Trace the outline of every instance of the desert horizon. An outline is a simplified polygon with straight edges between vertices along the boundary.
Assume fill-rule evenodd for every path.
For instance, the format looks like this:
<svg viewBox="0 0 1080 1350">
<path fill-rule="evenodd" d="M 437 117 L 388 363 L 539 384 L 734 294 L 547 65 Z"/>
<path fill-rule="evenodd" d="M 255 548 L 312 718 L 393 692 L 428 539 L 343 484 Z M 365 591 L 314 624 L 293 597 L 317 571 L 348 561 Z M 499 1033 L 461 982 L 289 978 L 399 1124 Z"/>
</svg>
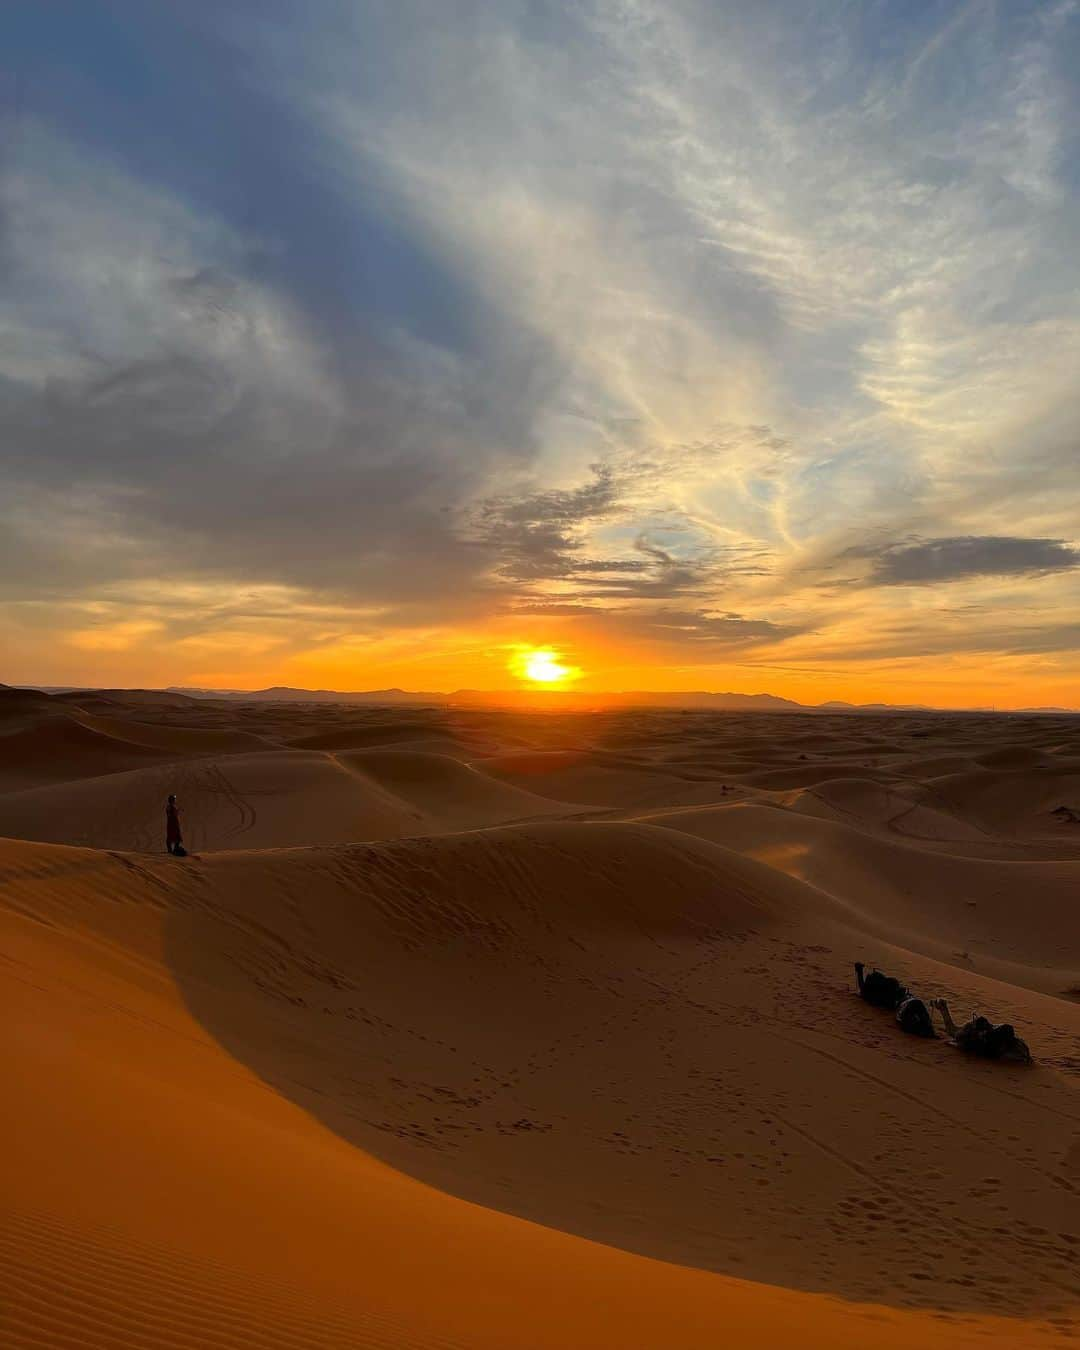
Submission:
<svg viewBox="0 0 1080 1350">
<path fill-rule="evenodd" d="M 6 686 L 0 683 L 0 689 L 68 695 L 107 693 L 132 696 L 147 694 L 174 694 L 199 699 L 249 702 L 336 703 L 370 705 L 453 705 L 468 704 L 497 708 L 526 707 L 534 711 L 593 711 L 616 708 L 665 707 L 674 710 L 782 711 L 871 713 L 912 711 L 925 712 L 1016 715 L 1080 715 L 1080 709 L 1065 707 L 936 707 L 926 704 L 852 703 L 830 698 L 816 704 L 805 704 L 764 692 L 738 693 L 731 691 L 685 690 L 587 690 L 547 689 L 542 686 L 438 691 L 413 691 L 396 688 L 343 691 L 272 686 L 257 690 L 214 689 L 165 684 L 162 688 L 101 690 L 89 685 L 53 685 L 32 683 Z"/>
</svg>

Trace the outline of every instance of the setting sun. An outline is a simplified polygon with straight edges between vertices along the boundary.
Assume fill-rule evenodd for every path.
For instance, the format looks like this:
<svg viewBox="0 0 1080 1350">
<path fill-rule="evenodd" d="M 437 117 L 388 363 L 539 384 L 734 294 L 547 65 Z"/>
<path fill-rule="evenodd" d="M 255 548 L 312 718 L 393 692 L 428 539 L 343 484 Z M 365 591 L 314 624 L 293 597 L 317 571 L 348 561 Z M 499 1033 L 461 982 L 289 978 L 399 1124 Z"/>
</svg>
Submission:
<svg viewBox="0 0 1080 1350">
<path fill-rule="evenodd" d="M 525 673 L 528 678 L 535 681 L 555 683 L 565 679 L 569 673 L 567 668 L 555 660 L 554 652 L 546 651 L 536 651 L 528 658 L 525 668 Z"/>
<path fill-rule="evenodd" d="M 583 673 L 578 667 L 567 665 L 560 660 L 561 653 L 551 648 L 520 648 L 509 662 L 509 668 L 519 678 L 540 684 L 557 685 L 578 678 Z"/>
</svg>

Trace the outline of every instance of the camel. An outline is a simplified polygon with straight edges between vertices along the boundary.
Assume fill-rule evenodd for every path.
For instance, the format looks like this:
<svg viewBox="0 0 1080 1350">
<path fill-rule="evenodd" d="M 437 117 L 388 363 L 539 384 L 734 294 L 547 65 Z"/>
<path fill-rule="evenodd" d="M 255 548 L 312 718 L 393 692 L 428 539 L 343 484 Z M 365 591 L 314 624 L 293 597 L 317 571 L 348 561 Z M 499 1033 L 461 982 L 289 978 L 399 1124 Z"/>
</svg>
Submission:
<svg viewBox="0 0 1080 1350">
<path fill-rule="evenodd" d="M 909 991 L 895 978 L 886 976 L 880 971 L 872 970 L 869 975 L 865 975 L 865 965 L 861 962 L 854 962 L 859 996 L 872 1005 L 894 1011 L 909 995 Z"/>
<path fill-rule="evenodd" d="M 905 1032 L 925 1037 L 934 1037 L 932 1017 L 925 1003 L 894 978 L 874 969 L 866 976 L 863 962 L 854 962 L 859 995 L 872 1005 L 895 1012 L 896 1021 Z"/>
<path fill-rule="evenodd" d="M 950 1044 L 968 1054 L 1030 1065 L 1033 1061 L 1030 1050 L 1024 1041 L 1019 1038 L 1010 1024 L 993 1025 L 988 1019 L 973 1014 L 970 1020 L 962 1026 L 958 1027 L 951 1014 L 948 1004 L 943 997 L 932 1001 L 932 1006 L 941 1013 Z"/>
</svg>

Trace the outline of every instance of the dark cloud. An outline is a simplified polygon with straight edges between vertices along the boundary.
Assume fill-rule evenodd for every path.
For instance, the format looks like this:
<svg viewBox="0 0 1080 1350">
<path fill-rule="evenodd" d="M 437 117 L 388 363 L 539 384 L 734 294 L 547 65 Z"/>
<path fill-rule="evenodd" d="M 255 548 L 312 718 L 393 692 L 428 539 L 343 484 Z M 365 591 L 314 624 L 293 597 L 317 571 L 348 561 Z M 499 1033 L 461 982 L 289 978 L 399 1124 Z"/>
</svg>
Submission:
<svg viewBox="0 0 1080 1350">
<path fill-rule="evenodd" d="M 889 545 L 874 556 L 870 582 L 879 585 L 923 585 L 972 577 L 1036 575 L 1070 570 L 1080 565 L 1080 552 L 1060 539 L 1001 536 L 960 536 Z"/>
<path fill-rule="evenodd" d="M 759 574 L 765 570 L 766 550 L 753 546 L 717 546 L 693 535 L 677 511 L 660 506 L 655 494 L 662 477 L 661 467 L 654 456 L 629 455 L 611 462 L 591 465 L 591 480 L 578 488 L 492 498 L 483 503 L 474 518 L 474 538 L 494 554 L 497 575 L 513 587 L 528 591 L 549 582 L 571 587 L 577 599 L 666 599 L 701 593 L 731 576 Z M 639 529 L 629 546 L 637 556 L 590 557 L 590 530 L 612 521 L 628 524 L 649 513 L 664 519 L 664 533 L 680 543 L 665 548 L 647 530 Z"/>
<path fill-rule="evenodd" d="M 672 648 L 680 661 L 705 662 L 714 660 L 721 649 L 779 642 L 807 631 L 805 626 L 782 624 L 765 619 L 747 617 L 737 612 L 718 612 L 706 607 L 698 609 L 636 604 L 617 609 L 609 609 L 587 604 L 558 602 L 546 603 L 515 605 L 510 613 L 561 619 L 580 619 L 588 623 L 590 631 L 610 639 L 644 642 Z"/>
<path fill-rule="evenodd" d="M 511 582 L 559 580 L 578 574 L 596 573 L 610 570 L 602 561 L 578 557 L 583 546 L 582 527 L 607 517 L 619 503 L 619 491 L 611 468 L 597 463 L 591 467 L 592 480 L 577 489 L 544 491 L 515 498 L 507 496 L 490 498 L 481 505 L 476 517 L 476 539 L 491 548 L 498 560 L 498 573 Z M 634 571 L 644 565 L 631 561 Z"/>
<path fill-rule="evenodd" d="M 478 537 L 498 557 L 497 574 L 513 597 L 506 613 L 584 621 L 591 632 L 611 640 L 646 643 L 678 653 L 678 660 L 710 662 L 722 650 L 784 640 L 802 629 L 718 608 L 715 597 L 737 577 L 766 572 L 768 552 L 756 546 L 718 546 L 694 534 L 675 511 L 669 514 L 663 544 L 648 531 L 640 528 L 626 546 L 634 556 L 592 557 L 593 533 L 599 527 L 631 523 L 638 513 L 656 509 L 662 475 L 655 455 L 647 452 L 592 465 L 590 481 L 579 488 L 488 499 L 476 520 Z"/>
<path fill-rule="evenodd" d="M 1080 651 L 1080 622 L 1058 622 L 1041 615 L 1032 622 L 1019 615 L 1011 623 L 999 616 L 981 626 L 960 626 L 947 613 L 922 616 L 918 623 L 893 623 L 874 633 L 864 648 L 856 649 L 849 646 L 823 646 L 815 652 L 815 660 L 836 663 L 892 660 L 907 661 L 947 656 L 952 653 L 1034 656 L 1071 655 Z"/>
<path fill-rule="evenodd" d="M 778 641 L 791 636 L 800 630 L 793 626 L 786 626 L 762 619 L 751 619 L 734 612 L 718 614 L 692 610 L 657 609 L 635 617 L 634 626 L 640 634 L 678 643 L 717 645 L 734 645 L 765 641 Z"/>
<path fill-rule="evenodd" d="M 130 333 L 105 333 L 41 382 L 0 380 L 0 429 L 4 442 L 0 495 L 0 554 L 4 559 L 4 589 L 29 597 L 54 593 L 59 585 L 72 598 L 136 575 L 228 578 L 236 583 L 284 584 L 344 603 L 430 604 L 434 616 L 482 602 L 487 553 L 462 544 L 452 513 L 474 496 L 493 467 L 513 459 L 505 444 L 529 447 L 532 413 L 512 395 L 496 397 L 493 370 L 414 344 L 368 334 L 349 357 L 330 360 L 306 327 L 241 276 L 208 269 L 174 272 L 159 265 L 140 284 L 155 313 L 134 325 L 144 353 L 132 353 Z M 531 350 L 527 362 L 531 370 L 543 355 Z"/>
</svg>

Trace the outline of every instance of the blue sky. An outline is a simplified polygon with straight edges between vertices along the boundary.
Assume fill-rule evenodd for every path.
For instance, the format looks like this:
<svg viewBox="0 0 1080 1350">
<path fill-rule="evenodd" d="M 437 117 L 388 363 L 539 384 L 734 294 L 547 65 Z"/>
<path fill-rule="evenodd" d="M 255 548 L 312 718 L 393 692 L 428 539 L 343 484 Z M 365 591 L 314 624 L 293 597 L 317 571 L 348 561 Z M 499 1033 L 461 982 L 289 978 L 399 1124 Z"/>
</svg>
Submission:
<svg viewBox="0 0 1080 1350">
<path fill-rule="evenodd" d="M 1080 349 L 1077 162 L 1080 11 L 1075 1 L 738 5 L 681 0 L 239 3 L 8 1 L 2 85 L 0 369 L 2 618 L 14 638 L 13 680 L 245 683 L 274 679 L 465 684 L 522 641 L 557 645 L 597 683 L 708 687 L 850 690 L 931 701 L 1065 701 L 1077 682 L 1080 518 L 1075 375 Z"/>
</svg>

